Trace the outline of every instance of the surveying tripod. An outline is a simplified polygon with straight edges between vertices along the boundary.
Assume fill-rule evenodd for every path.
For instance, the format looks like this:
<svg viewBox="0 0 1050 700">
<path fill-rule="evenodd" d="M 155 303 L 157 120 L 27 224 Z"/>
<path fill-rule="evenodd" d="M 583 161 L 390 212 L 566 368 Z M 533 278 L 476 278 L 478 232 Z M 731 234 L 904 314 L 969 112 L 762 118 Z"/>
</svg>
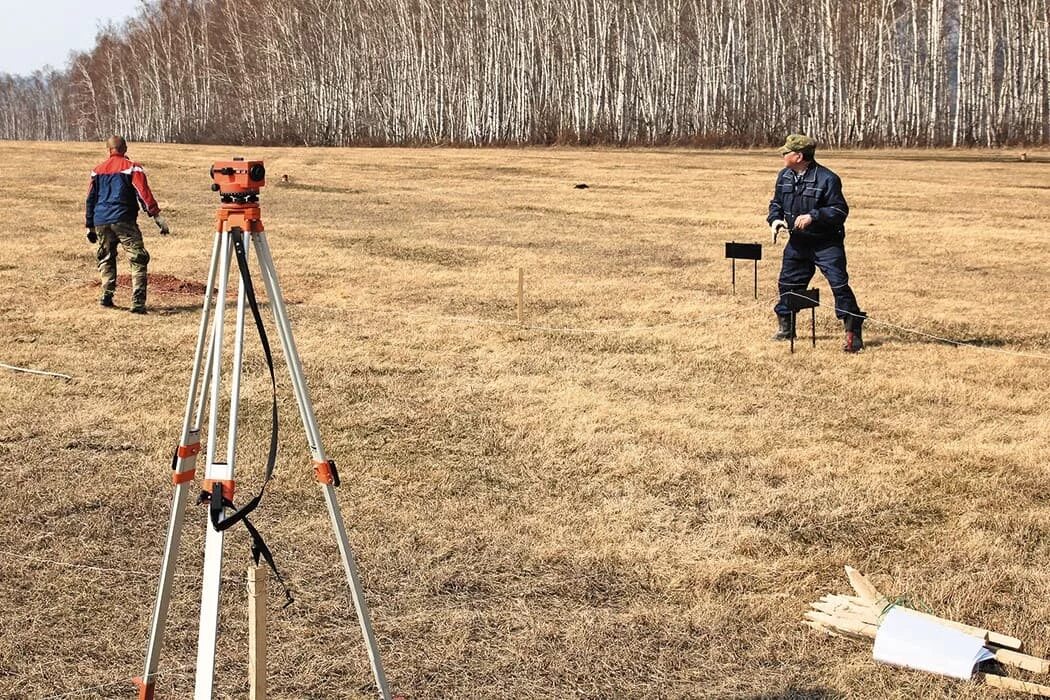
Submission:
<svg viewBox="0 0 1050 700">
<path fill-rule="evenodd" d="M 271 556 L 246 517 L 258 504 L 272 475 L 277 446 L 277 403 L 273 361 L 255 296 L 248 264 L 248 240 L 253 244 L 268 300 L 272 309 L 314 466 L 315 478 L 320 484 L 367 649 L 367 653 L 380 699 L 391 699 L 357 569 L 335 493 L 340 480 L 333 461 L 326 458 L 267 239 L 265 235 L 257 196 L 266 182 L 263 162 L 237 159 L 212 165 L 213 190 L 219 192 L 221 200 L 180 442 L 173 460 L 174 496 L 142 678 L 136 679 L 140 700 L 153 700 L 164 631 L 187 502 L 193 488 L 204 407 L 209 405 L 205 475 L 199 501 L 208 505 L 194 699 L 211 700 L 218 628 L 223 538 L 226 529 L 242 519 L 252 536 L 256 564 L 261 553 L 272 566 Z M 236 447 L 246 305 L 250 308 L 259 331 L 274 390 L 270 446 L 264 482 L 257 496 L 227 517 L 226 510 L 234 507 Z M 217 441 L 223 392 L 223 336 L 230 269 L 235 262 L 239 272 L 235 330 L 229 392 L 225 460 L 219 459 Z"/>
</svg>

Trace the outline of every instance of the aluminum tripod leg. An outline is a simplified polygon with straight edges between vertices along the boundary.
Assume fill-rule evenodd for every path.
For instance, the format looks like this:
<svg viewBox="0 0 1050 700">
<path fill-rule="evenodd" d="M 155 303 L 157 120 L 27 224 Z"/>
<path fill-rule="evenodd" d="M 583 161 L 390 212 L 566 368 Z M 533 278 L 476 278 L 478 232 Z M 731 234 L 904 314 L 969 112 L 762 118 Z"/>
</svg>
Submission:
<svg viewBox="0 0 1050 700">
<path fill-rule="evenodd" d="M 303 371 L 265 233 L 258 233 L 253 236 L 254 243 L 268 298 L 271 303 L 299 409 L 308 440 L 314 462 L 327 463 L 312 405 L 310 401 Z M 358 617 L 368 656 L 380 698 L 390 700 L 391 696 L 371 623 L 371 617 L 353 554 L 348 541 L 345 525 L 336 497 L 334 485 L 322 483 L 321 487 Z"/>
<path fill-rule="evenodd" d="M 224 462 L 216 462 L 218 426 L 221 400 L 223 336 L 226 289 L 233 250 L 232 240 L 228 234 L 223 237 L 223 251 L 215 321 L 212 340 L 212 371 L 209 402 L 210 410 L 207 450 L 207 467 L 205 479 L 220 482 L 233 482 L 235 473 L 237 427 L 244 333 L 245 289 L 243 279 L 239 284 L 228 418 L 226 458 Z M 209 518 L 207 524 L 195 683 L 195 700 L 211 700 L 214 678 L 215 654 L 218 626 L 224 532 L 217 531 Z"/>
<path fill-rule="evenodd" d="M 165 548 L 147 648 L 143 676 L 138 680 L 140 700 L 149 700 L 153 697 L 171 592 L 182 532 L 187 498 L 193 485 L 192 476 L 195 471 L 199 444 L 199 434 L 203 405 L 203 396 L 197 401 L 211 309 L 211 297 L 219 261 L 222 234 L 218 231 L 215 236 L 193 365 L 187 399 L 181 437 L 175 464 L 175 486 Z M 211 355 L 209 351 L 206 375 L 211 365 Z M 198 410 L 194 416 L 195 402 Z"/>
</svg>

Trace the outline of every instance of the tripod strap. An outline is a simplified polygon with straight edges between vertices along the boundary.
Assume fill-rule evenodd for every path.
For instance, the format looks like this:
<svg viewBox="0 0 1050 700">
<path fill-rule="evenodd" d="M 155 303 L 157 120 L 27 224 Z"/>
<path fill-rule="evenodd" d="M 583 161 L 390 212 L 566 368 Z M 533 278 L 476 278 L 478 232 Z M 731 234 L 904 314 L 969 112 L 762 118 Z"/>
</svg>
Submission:
<svg viewBox="0 0 1050 700">
<path fill-rule="evenodd" d="M 278 583 L 282 589 L 286 600 L 283 609 L 295 602 L 277 567 L 271 551 L 265 542 L 261 534 L 242 511 L 238 520 L 243 522 L 252 540 L 251 549 L 252 558 L 256 566 L 260 564 L 260 559 L 264 560 L 272 571 Z M 213 523 L 222 516 L 226 508 L 233 508 L 234 504 L 228 499 L 224 497 L 221 484 L 216 483 L 211 494 L 202 493 L 200 502 L 208 502 L 210 515 Z"/>
<path fill-rule="evenodd" d="M 222 516 L 227 507 L 233 508 L 234 504 L 222 495 L 221 487 L 217 484 L 210 500 L 210 517 L 212 524 L 217 531 L 224 531 L 242 520 L 252 540 L 251 550 L 254 563 L 258 566 L 261 558 L 269 566 L 283 591 L 286 601 L 283 607 L 291 605 L 294 600 L 276 566 L 272 553 L 257 529 L 246 517 L 259 506 L 265 494 L 266 487 L 272 478 L 276 458 L 278 439 L 278 415 L 275 372 L 272 353 L 259 308 L 247 261 L 243 230 L 233 228 L 229 233 L 233 244 L 239 271 L 245 292 L 258 332 L 271 379 L 272 393 L 270 446 L 266 464 L 264 480 L 259 492 L 246 504 L 226 518 Z"/>
<path fill-rule="evenodd" d="M 251 550 L 254 562 L 258 566 L 260 562 L 260 557 L 263 559 L 272 571 L 285 596 L 285 602 L 282 608 L 286 608 L 290 605 L 294 603 L 294 599 L 279 572 L 277 568 L 272 554 L 261 535 L 251 522 L 245 517 L 243 521 L 252 539 Z"/>
<path fill-rule="evenodd" d="M 271 378 L 272 390 L 272 404 L 270 446 L 266 464 L 264 481 L 257 495 L 246 504 L 226 518 L 222 518 L 223 506 L 217 508 L 213 505 L 210 511 L 212 524 L 217 531 L 224 531 L 245 518 L 261 503 L 266 488 L 272 477 L 276 458 L 278 439 L 278 414 L 275 373 L 271 349 L 259 309 L 248 265 L 245 249 L 243 232 L 239 229 L 232 229 L 229 234 L 234 245 L 235 254 L 246 297 L 256 325 Z M 250 532 L 255 528 L 249 527 Z"/>
</svg>

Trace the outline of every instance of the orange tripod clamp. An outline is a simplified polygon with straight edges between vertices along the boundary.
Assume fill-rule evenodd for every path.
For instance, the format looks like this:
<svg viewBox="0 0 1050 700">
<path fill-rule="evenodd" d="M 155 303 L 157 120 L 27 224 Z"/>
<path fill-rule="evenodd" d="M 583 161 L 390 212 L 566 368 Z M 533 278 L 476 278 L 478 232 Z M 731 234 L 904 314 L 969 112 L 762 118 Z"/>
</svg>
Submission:
<svg viewBox="0 0 1050 700">
<path fill-rule="evenodd" d="M 227 480 L 205 479 L 202 483 L 202 492 L 210 497 L 214 493 L 216 484 L 220 484 L 222 489 L 222 496 L 227 501 L 232 502 L 234 498 L 235 488 L 235 480 Z"/>
<path fill-rule="evenodd" d="M 319 483 L 328 485 L 339 486 L 340 482 L 338 473 L 334 460 L 326 461 L 314 461 L 314 468 L 315 478 Z"/>
</svg>

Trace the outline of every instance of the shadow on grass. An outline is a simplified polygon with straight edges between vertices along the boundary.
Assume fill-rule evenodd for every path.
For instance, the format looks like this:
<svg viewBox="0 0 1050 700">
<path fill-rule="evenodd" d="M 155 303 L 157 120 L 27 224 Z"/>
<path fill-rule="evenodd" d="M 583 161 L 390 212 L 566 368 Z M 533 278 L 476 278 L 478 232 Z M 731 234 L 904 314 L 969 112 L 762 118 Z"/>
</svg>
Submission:
<svg viewBox="0 0 1050 700">
<path fill-rule="evenodd" d="M 833 692 L 823 688 L 791 688 L 789 689 L 767 694 L 766 693 L 748 696 L 743 700 L 826 700 L 837 699 L 846 697 L 840 693 Z"/>
</svg>

